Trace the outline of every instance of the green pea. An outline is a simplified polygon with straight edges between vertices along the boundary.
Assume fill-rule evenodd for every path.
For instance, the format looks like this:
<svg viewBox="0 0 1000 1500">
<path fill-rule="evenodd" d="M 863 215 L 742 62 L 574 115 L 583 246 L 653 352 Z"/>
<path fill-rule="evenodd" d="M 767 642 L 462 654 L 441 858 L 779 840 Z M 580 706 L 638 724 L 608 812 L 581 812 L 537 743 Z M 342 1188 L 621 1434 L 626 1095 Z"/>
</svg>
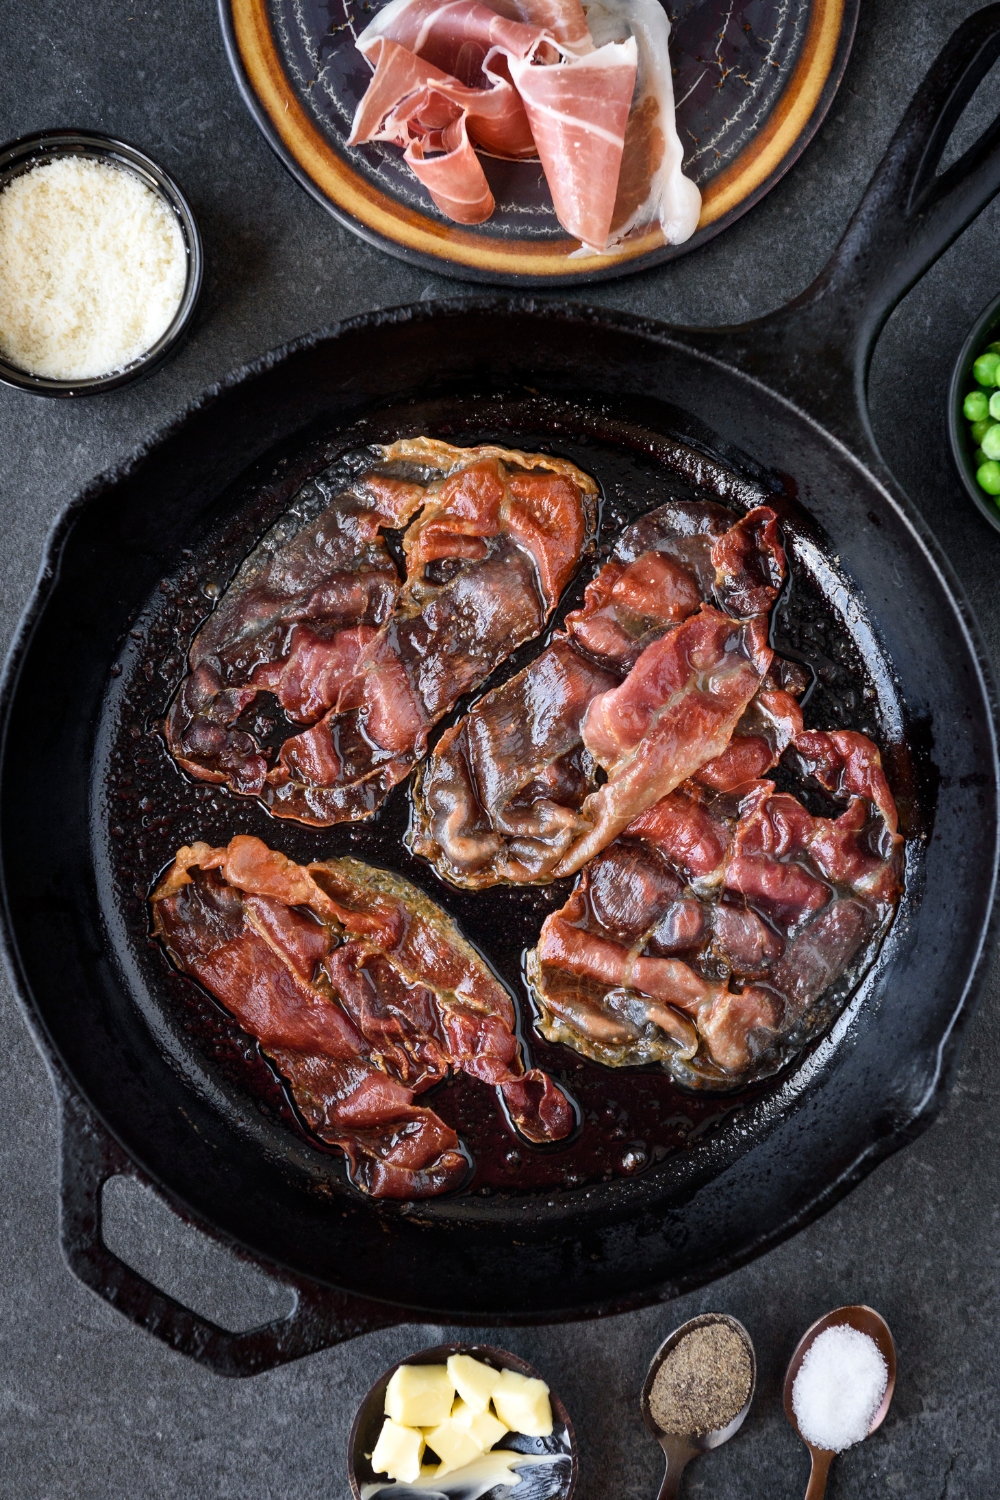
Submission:
<svg viewBox="0 0 1000 1500">
<path fill-rule="evenodd" d="M 987 461 L 977 470 L 977 480 L 981 488 L 991 495 L 1000 495 L 1000 463 L 993 461 Z"/>
<path fill-rule="evenodd" d="M 991 351 L 1000 353 L 1000 342 L 992 342 L 987 347 L 987 352 Z"/>
<path fill-rule="evenodd" d="M 989 403 L 989 409 L 991 417 L 995 420 L 1000 420 L 1000 391 L 996 391 L 991 397 Z"/>
<path fill-rule="evenodd" d="M 973 454 L 973 464 L 977 469 L 984 463 L 988 461 L 982 447 L 975 447 Z"/>
<path fill-rule="evenodd" d="M 987 416 L 990 403 L 984 391 L 976 390 L 969 393 L 965 398 L 963 405 L 963 411 L 966 418 L 971 422 L 979 421 Z"/>
<path fill-rule="evenodd" d="M 980 420 L 975 421 L 971 424 L 970 431 L 974 442 L 977 444 L 981 443 L 985 434 L 993 424 L 992 420 L 988 415 Z"/>
<path fill-rule="evenodd" d="M 996 375 L 997 369 L 1000 364 L 1000 352 L 988 351 L 978 357 L 973 366 L 974 379 L 982 386 L 994 386 L 996 382 Z"/>
<path fill-rule="evenodd" d="M 993 423 L 981 440 L 980 445 L 989 460 L 1000 460 L 1000 423 Z"/>
</svg>

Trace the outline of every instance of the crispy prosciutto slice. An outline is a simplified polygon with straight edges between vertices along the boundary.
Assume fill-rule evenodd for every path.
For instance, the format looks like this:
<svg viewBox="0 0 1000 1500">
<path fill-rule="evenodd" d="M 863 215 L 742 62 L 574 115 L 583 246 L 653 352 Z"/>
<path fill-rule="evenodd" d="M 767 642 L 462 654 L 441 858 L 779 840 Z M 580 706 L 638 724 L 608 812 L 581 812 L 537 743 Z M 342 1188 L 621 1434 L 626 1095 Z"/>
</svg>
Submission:
<svg viewBox="0 0 1000 1500">
<path fill-rule="evenodd" d="M 607 780 L 586 798 L 580 809 L 577 836 L 554 870 L 557 877 L 575 873 L 588 859 L 607 845 L 630 821 L 725 749 L 740 719 L 765 678 L 774 655 L 767 643 L 766 616 L 738 623 L 707 604 L 684 624 L 647 647 L 623 683 L 592 700 L 581 727 L 582 744 L 606 773 Z"/>
<path fill-rule="evenodd" d="M 747 783 L 757 780 L 778 763 L 782 755 L 803 731 L 802 713 L 794 693 L 767 678 L 737 724 L 732 738 L 721 754 L 706 763 L 693 775 L 694 782 L 717 792 L 730 792 Z M 800 692 L 803 685 L 795 676 L 791 676 L 791 685 Z"/>
<path fill-rule="evenodd" d="M 773 510 L 761 506 L 734 524 L 732 513 L 712 502 L 670 502 L 624 531 L 611 558 L 587 587 L 583 607 L 567 616 L 565 629 L 525 670 L 479 700 L 469 714 L 442 736 L 415 792 L 416 822 L 412 845 L 450 882 L 476 888 L 502 881 L 514 883 L 552 879 L 595 825 L 595 837 L 610 841 L 609 826 L 646 797 L 653 801 L 668 788 L 657 781 L 651 795 L 640 787 L 644 777 L 687 776 L 723 749 L 734 729 L 748 737 L 743 751 L 760 763 L 760 742 L 772 721 L 763 707 L 743 722 L 748 701 L 764 683 L 770 657 L 763 631 L 752 632 L 715 608 L 697 613 L 707 598 L 729 610 L 765 616 L 784 578 L 785 564 Z M 597 783 L 600 766 L 622 790 L 622 807 Z M 607 761 L 609 725 L 627 735 Z M 703 679 L 709 690 L 694 699 L 682 691 Z M 672 735 L 677 764 L 667 768 L 666 735 Z M 699 663 L 707 650 L 713 661 L 706 678 Z M 645 718 L 636 719 L 640 697 Z"/>
<path fill-rule="evenodd" d="M 190 671 L 167 717 L 167 740 L 180 765 L 199 778 L 227 783 L 233 791 L 258 797 L 276 815 L 321 826 L 370 814 L 423 754 L 428 731 L 462 694 L 478 686 L 519 644 L 541 630 L 576 567 L 593 527 L 596 483 L 566 461 L 491 447 L 461 449 L 427 439 L 413 439 L 380 449 L 377 467 L 331 503 L 318 520 L 291 538 L 277 530 L 252 554 L 191 646 Z M 408 527 L 403 542 L 407 578 L 401 582 L 381 532 Z M 400 468 L 419 478 L 403 480 L 383 471 Z"/>
<path fill-rule="evenodd" d="M 636 41 L 631 37 L 594 48 L 582 9 L 570 0 L 505 0 L 491 7 L 474 0 L 389 0 L 359 36 L 356 44 L 375 69 L 375 76 L 357 110 L 348 145 L 381 138 L 403 144 L 407 161 L 417 172 L 432 160 L 438 172 L 433 185 L 425 182 L 442 211 L 454 217 L 450 204 L 466 201 L 457 184 L 471 182 L 474 171 L 460 143 L 478 142 L 494 154 L 518 158 L 537 150 L 560 223 L 587 246 L 603 250 L 609 235 L 637 69 Z M 413 57 L 438 69 L 438 79 L 422 79 Z M 482 104 L 458 90 L 462 86 L 486 96 Z M 483 205 L 489 191 L 480 166 Z M 447 125 L 439 123 L 447 101 Z M 459 222 L 481 222 L 465 216 Z"/>
<path fill-rule="evenodd" d="M 386 462 L 417 464 L 438 475 L 425 489 L 423 508 L 403 538 L 407 577 L 389 621 L 363 645 L 353 676 L 335 703 L 312 729 L 285 741 L 260 796 L 276 815 L 321 825 L 370 814 L 424 754 L 429 731 L 463 694 L 477 688 L 516 647 L 541 631 L 579 561 L 591 527 L 596 484 L 567 461 L 491 447 L 459 449 L 428 439 L 402 440 L 383 451 Z"/>
<path fill-rule="evenodd" d="M 372 471 L 336 494 L 324 474 L 306 486 L 297 500 L 308 501 L 317 490 L 328 502 L 316 519 L 303 526 L 292 508 L 244 561 L 189 649 L 189 671 L 169 711 L 165 727 L 169 748 L 182 768 L 199 779 L 227 784 L 236 793 L 260 795 L 270 764 L 263 742 L 285 715 L 288 729 L 312 723 L 337 702 L 344 686 L 353 676 L 362 648 L 390 617 L 401 587 L 398 572 L 384 542 L 384 531 L 405 527 L 425 501 L 424 486 Z M 261 693 L 272 694 L 272 711 L 255 715 Z"/>
<path fill-rule="evenodd" d="M 201 843 L 182 848 L 152 898 L 155 931 L 180 969 L 200 981 L 257 1041 L 285 1081 L 302 1119 L 321 1141 L 345 1150 L 354 1184 L 376 1197 L 421 1198 L 459 1187 L 469 1174 L 469 1160 L 453 1130 L 414 1098 L 457 1069 L 495 1088 L 510 1118 L 527 1141 L 538 1143 L 562 1139 L 574 1125 L 574 1113 L 565 1095 L 540 1070 L 525 1070 L 515 1033 L 516 1016 L 510 997 L 444 912 L 407 881 L 349 858 L 300 867 L 253 837 L 239 835 L 224 849 Z"/>
<path fill-rule="evenodd" d="M 875 744 L 855 732 L 797 731 L 787 756 L 847 807 L 837 818 L 813 816 L 797 798 L 760 779 L 723 791 L 690 780 L 634 820 L 618 839 L 587 865 L 564 908 L 548 917 L 528 965 L 545 1035 L 612 1066 L 662 1061 L 679 1080 L 704 1087 L 723 1087 L 773 1069 L 828 1021 L 832 1009 L 823 997 L 843 998 L 884 932 L 901 893 L 901 849 L 894 805 Z"/>
</svg>

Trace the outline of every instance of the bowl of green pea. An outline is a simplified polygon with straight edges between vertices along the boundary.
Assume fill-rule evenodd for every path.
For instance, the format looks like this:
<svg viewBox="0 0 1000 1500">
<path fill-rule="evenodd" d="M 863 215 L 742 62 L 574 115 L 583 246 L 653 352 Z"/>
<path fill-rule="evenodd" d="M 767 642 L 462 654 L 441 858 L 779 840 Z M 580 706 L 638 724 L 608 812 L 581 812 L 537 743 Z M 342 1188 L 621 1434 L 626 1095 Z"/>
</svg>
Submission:
<svg viewBox="0 0 1000 1500">
<path fill-rule="evenodd" d="M 953 372 L 949 401 L 949 433 L 953 456 L 959 476 L 969 496 L 988 522 L 1000 533 L 1000 297 L 997 297 L 980 315 L 964 345 Z"/>
</svg>

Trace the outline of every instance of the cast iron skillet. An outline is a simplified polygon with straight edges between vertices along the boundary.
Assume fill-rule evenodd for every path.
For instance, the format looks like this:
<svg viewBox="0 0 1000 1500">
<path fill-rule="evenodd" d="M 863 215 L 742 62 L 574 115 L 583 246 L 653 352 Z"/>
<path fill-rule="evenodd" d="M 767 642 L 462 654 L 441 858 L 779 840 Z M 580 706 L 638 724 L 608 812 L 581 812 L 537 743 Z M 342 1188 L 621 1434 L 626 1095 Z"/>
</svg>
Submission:
<svg viewBox="0 0 1000 1500">
<path fill-rule="evenodd" d="M 1000 121 L 940 177 L 933 172 L 961 109 L 1000 52 L 1000 4 L 969 18 L 934 63 L 829 265 L 804 295 L 766 319 L 734 329 L 683 330 L 581 307 L 523 299 L 460 300 L 375 314 L 309 337 L 261 360 L 208 394 L 120 470 L 96 480 L 57 525 L 39 586 L 11 656 L 3 689 L 0 848 L 6 955 L 34 1035 L 55 1076 L 62 1115 L 62 1241 L 69 1264 L 87 1285 L 155 1335 L 224 1374 L 251 1374 L 377 1326 L 414 1318 L 453 1323 L 539 1322 L 594 1315 L 667 1298 L 741 1264 L 814 1218 L 933 1119 L 947 1082 L 958 1033 L 987 964 L 997 851 L 998 777 L 993 690 L 978 633 L 945 560 L 877 454 L 866 409 L 866 373 L 874 340 L 894 304 L 1000 187 Z M 637 1176 L 553 1194 L 454 1198 L 416 1205 L 374 1204 L 343 1188 L 336 1163 L 262 1115 L 210 1069 L 159 992 L 135 932 L 148 887 L 122 891 L 123 857 L 109 870 L 109 829 L 129 800 L 138 757 L 155 753 L 149 724 L 116 721 L 116 685 L 141 678 L 158 601 L 211 526 L 232 512 L 246 476 L 275 473 L 309 428 L 351 426 L 378 405 L 527 388 L 568 409 L 583 398 L 598 425 L 614 402 L 680 404 L 694 447 L 713 428 L 717 447 L 811 514 L 827 543 L 812 559 L 876 683 L 882 722 L 912 748 L 912 775 L 900 757 L 895 780 L 911 834 L 907 899 L 874 971 L 831 1034 L 768 1092 L 694 1147 Z M 121 1171 L 144 1175 L 182 1212 L 278 1272 L 300 1295 L 290 1317 L 245 1334 L 228 1334 L 161 1294 L 106 1250 L 100 1235 L 101 1183 Z M 243 811 L 202 789 L 205 824 L 240 828 Z M 119 837 L 137 851 L 159 811 L 149 807 Z"/>
</svg>

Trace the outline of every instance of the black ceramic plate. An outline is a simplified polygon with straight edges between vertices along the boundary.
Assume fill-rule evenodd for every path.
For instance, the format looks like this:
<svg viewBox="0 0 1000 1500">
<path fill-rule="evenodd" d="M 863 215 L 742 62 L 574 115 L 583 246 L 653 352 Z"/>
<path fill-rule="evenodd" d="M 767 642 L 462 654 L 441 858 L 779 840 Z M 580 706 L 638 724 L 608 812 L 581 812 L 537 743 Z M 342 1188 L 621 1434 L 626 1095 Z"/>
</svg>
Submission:
<svg viewBox="0 0 1000 1500">
<path fill-rule="evenodd" d="M 573 257 L 579 246 L 558 224 L 538 161 L 515 163 L 483 158 L 498 209 L 485 225 L 463 228 L 442 216 L 404 164 L 399 148 L 378 144 L 346 149 L 351 120 L 372 74 L 353 43 L 379 6 L 379 0 L 218 0 L 228 54 L 246 103 L 272 147 L 298 180 L 345 225 L 370 242 L 409 261 L 472 280 L 538 285 L 569 285 L 612 278 L 685 254 L 721 231 L 759 200 L 797 159 L 827 113 L 847 63 L 860 0 L 670 0 L 678 129 L 685 148 L 685 171 L 703 191 L 702 217 L 694 236 L 681 246 L 666 245 L 658 228 L 642 233 L 609 255 Z"/>
</svg>

